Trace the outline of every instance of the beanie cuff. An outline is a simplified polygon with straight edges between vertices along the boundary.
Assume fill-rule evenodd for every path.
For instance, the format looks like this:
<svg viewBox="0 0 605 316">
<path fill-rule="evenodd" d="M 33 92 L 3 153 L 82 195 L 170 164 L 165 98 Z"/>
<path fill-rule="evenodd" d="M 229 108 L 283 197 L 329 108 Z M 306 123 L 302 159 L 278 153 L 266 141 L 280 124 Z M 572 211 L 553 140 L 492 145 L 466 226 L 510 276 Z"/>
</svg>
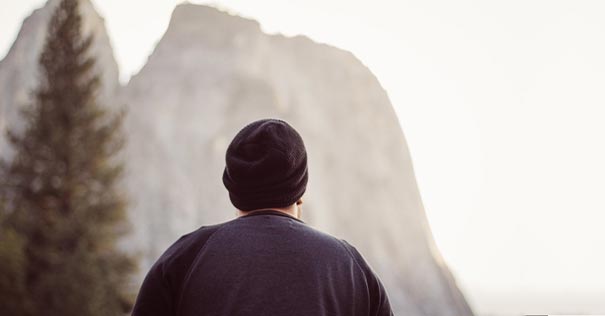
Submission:
<svg viewBox="0 0 605 316">
<path fill-rule="evenodd" d="M 269 208 L 273 207 L 276 208 L 280 208 L 287 207 L 293 204 L 301 198 L 305 192 L 305 188 L 304 187 L 299 191 L 294 194 L 289 194 L 278 196 L 271 196 L 270 198 L 263 200 L 257 197 L 254 199 L 243 199 L 230 193 L 229 194 L 230 199 L 233 205 L 238 209 L 242 211 L 250 211 L 258 209 Z"/>
<path fill-rule="evenodd" d="M 264 208 L 273 207 L 279 208 L 289 206 L 299 200 L 305 192 L 308 180 L 308 171 L 305 162 L 304 167 L 299 173 L 292 176 L 283 183 L 276 184 L 269 186 L 264 186 L 244 187 L 234 182 L 230 177 L 227 168 L 223 174 L 223 182 L 229 193 L 229 197 L 233 205 L 240 210 L 247 211 Z"/>
</svg>

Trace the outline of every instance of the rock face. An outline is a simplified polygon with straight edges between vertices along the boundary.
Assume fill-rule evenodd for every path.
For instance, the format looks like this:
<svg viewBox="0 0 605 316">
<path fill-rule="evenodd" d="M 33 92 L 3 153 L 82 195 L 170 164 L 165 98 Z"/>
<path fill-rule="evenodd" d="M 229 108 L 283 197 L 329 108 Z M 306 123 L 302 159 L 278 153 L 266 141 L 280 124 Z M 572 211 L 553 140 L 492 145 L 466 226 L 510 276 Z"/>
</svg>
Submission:
<svg viewBox="0 0 605 316">
<path fill-rule="evenodd" d="M 20 31 L 15 41 L 4 59 L 0 63 L 0 132 L 3 136 L 7 127 L 15 128 L 19 131 L 21 122 L 19 108 L 27 105 L 31 100 L 31 92 L 37 86 L 38 64 L 39 55 L 44 46 L 48 23 L 54 9 L 61 0 L 49 0 L 45 6 L 36 10 L 24 20 Z M 104 24 L 104 20 L 100 17 L 90 1 L 82 0 L 80 6 L 80 10 L 83 17 L 83 28 L 86 33 L 93 35 L 94 39 L 91 51 L 97 59 L 96 68 L 101 77 L 102 87 L 99 95 L 106 101 L 111 100 L 115 95 L 119 86 L 118 69 Z M 4 155 L 10 155 L 5 138 L 0 136 L 0 153 Z"/>
<path fill-rule="evenodd" d="M 266 117 L 277 117 L 287 120 L 300 132 L 307 146 L 309 161 L 309 186 L 304 198 L 304 220 L 311 225 L 349 241 L 359 249 L 383 280 L 397 315 L 473 315 L 436 249 L 425 216 L 404 137 L 387 95 L 371 72 L 350 53 L 330 46 L 316 43 L 303 36 L 289 38 L 262 33 L 257 22 L 228 14 L 206 6 L 182 4 L 174 12 L 169 28 L 142 70 L 115 94 L 116 104 L 126 104 L 129 110 L 126 123 L 128 145 L 124 153 L 127 164 L 125 183 L 132 201 L 130 215 L 134 229 L 124 246 L 141 254 L 141 275 L 166 247 L 180 236 L 198 227 L 231 219 L 236 214 L 221 181 L 225 152 L 229 142 L 241 127 L 253 120 Z M 32 83 L 36 58 L 23 53 L 36 54 L 40 45 L 14 53 L 22 45 L 42 40 L 32 21 L 40 22 L 44 8 L 28 18 L 11 53 L 28 58 L 7 56 L 0 66 L 1 119 L 6 121 L 7 108 L 16 107 L 16 97 L 7 98 L 6 92 L 21 93 L 23 84 L 16 87 L 6 79 L 20 69 Z M 108 89 L 114 89 L 118 81 L 112 57 L 99 63 L 107 66 Z"/>
</svg>

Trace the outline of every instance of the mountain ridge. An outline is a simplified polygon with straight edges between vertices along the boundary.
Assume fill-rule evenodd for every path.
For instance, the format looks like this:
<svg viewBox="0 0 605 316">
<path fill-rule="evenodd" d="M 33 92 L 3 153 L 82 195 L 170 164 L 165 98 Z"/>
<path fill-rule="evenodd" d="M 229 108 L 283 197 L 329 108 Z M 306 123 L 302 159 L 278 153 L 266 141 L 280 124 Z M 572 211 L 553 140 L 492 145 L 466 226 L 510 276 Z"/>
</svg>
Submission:
<svg viewBox="0 0 605 316">
<path fill-rule="evenodd" d="M 129 140 L 123 156 L 127 164 L 125 186 L 133 201 L 130 216 L 134 231 L 125 242 L 125 248 L 142 254 L 142 274 L 168 245 L 181 235 L 202 225 L 228 220 L 232 207 L 220 180 L 226 146 L 235 133 L 247 122 L 262 117 L 279 117 L 287 120 L 300 132 L 308 146 L 310 177 L 303 219 L 315 227 L 352 242 L 369 260 L 383 280 L 397 314 L 424 315 L 473 315 L 435 245 L 424 212 L 405 138 L 387 93 L 373 73 L 353 53 L 301 36 L 268 35 L 261 30 L 259 23 L 208 6 L 181 4 L 174 10 L 169 27 L 142 68 L 124 85 L 119 85 L 117 73 L 108 75 L 107 83 L 115 88 L 110 103 L 127 104 L 129 111 L 124 128 Z M 36 49 L 18 53 L 29 54 L 27 63 L 17 63 L 17 68 L 35 67 Z M 108 39 L 99 50 L 102 54 L 113 53 Z M 100 59 L 99 66 L 107 65 L 110 74 L 115 60 Z M 15 88 L 0 80 L 0 94 Z M 5 72 L 2 67 L 0 62 L 0 79 Z M 29 70 L 30 81 L 36 75 Z"/>
</svg>

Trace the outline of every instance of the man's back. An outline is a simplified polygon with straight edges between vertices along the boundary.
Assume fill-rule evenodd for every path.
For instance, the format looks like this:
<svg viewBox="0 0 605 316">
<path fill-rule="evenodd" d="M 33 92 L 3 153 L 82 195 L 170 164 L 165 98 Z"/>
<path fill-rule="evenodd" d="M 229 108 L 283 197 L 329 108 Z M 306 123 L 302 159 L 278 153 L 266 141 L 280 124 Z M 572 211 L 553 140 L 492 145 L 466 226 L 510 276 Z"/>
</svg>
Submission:
<svg viewBox="0 0 605 316">
<path fill-rule="evenodd" d="M 222 180 L 237 211 L 238 218 L 222 224 L 202 228 L 181 238 L 166 251 L 149 271 L 138 295 L 133 312 L 135 316 L 169 315 L 188 316 L 222 315 L 281 316 L 392 316 L 386 293 L 379 280 L 355 248 L 344 241 L 313 229 L 300 220 L 304 195 L 308 179 L 307 155 L 303 140 L 296 130 L 285 121 L 276 119 L 261 119 L 246 125 L 232 140 L 226 152 L 226 163 Z"/>
<path fill-rule="evenodd" d="M 146 278 L 135 306 L 134 315 L 181 315 L 185 316 L 218 315 L 348 315 L 392 315 L 386 294 L 378 279 L 354 247 L 343 241 L 315 230 L 296 218 L 275 210 L 267 210 L 252 213 L 222 224 L 203 228 L 183 237 L 167 250 L 156 263 Z"/>
</svg>

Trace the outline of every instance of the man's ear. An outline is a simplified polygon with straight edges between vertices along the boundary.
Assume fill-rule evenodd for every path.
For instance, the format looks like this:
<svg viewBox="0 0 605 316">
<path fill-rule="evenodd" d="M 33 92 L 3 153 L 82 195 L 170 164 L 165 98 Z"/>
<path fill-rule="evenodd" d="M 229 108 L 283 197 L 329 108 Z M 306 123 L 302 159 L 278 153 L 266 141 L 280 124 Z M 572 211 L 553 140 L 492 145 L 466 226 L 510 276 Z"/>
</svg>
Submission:
<svg viewBox="0 0 605 316">
<path fill-rule="evenodd" d="M 301 205 L 303 202 L 302 198 L 301 198 L 296 201 L 296 205 Z"/>
</svg>

